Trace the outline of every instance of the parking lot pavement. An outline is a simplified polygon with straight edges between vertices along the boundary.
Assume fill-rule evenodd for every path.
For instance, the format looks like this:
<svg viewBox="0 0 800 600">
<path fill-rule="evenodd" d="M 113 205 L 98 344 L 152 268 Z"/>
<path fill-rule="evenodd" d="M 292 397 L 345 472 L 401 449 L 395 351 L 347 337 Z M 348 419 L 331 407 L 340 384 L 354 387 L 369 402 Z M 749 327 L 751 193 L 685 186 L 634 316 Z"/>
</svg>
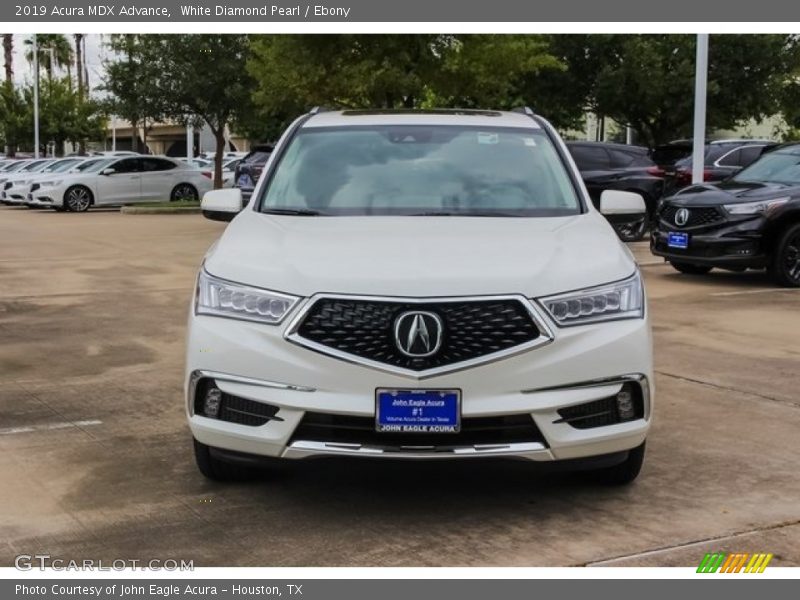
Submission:
<svg viewBox="0 0 800 600">
<path fill-rule="evenodd" d="M 650 256 L 645 244 L 631 245 L 645 272 L 654 327 L 657 377 L 656 418 L 643 474 L 630 488 L 599 488 L 574 475 L 535 474 L 527 463 L 386 463 L 322 461 L 298 463 L 270 479 L 247 484 L 219 485 L 206 482 L 195 469 L 181 399 L 184 326 L 196 270 L 204 252 L 225 226 L 194 216 L 140 216 L 98 211 L 78 215 L 5 208 L 0 209 L 0 514 L 0 565 L 11 565 L 16 554 L 46 553 L 63 559 L 192 559 L 196 566 L 395 566 L 696 565 L 707 550 L 774 552 L 773 565 L 800 565 L 800 291 L 776 289 L 764 275 L 715 272 L 699 279 L 682 275 Z"/>
</svg>

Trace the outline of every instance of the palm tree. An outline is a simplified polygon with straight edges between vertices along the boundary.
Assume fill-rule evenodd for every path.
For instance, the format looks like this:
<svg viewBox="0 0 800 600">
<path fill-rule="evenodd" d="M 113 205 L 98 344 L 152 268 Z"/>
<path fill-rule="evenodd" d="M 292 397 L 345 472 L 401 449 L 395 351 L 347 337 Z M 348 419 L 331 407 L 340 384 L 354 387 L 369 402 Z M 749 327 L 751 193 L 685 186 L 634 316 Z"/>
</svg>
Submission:
<svg viewBox="0 0 800 600">
<path fill-rule="evenodd" d="M 83 48 L 84 34 L 73 34 L 75 42 L 75 60 L 76 74 L 79 97 L 84 98 L 83 54 Z"/>
<path fill-rule="evenodd" d="M 13 82 L 13 34 L 2 34 L 3 40 L 4 63 L 5 75 L 5 82 Z"/>
<path fill-rule="evenodd" d="M 73 57 L 73 50 L 66 37 L 61 34 L 37 34 L 38 55 L 39 63 L 47 72 L 48 80 L 52 81 L 54 70 L 65 66 L 71 81 L 71 69 Z M 33 42 L 32 38 L 28 38 L 24 41 L 28 48 L 25 55 L 27 62 L 34 63 L 33 50 Z"/>
</svg>

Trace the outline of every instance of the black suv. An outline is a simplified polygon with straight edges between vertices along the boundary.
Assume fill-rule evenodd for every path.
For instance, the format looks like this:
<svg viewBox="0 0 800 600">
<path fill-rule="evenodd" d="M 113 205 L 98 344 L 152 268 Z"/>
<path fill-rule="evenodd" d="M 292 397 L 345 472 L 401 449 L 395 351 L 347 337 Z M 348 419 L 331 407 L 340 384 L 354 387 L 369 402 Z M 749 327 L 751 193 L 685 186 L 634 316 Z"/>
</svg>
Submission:
<svg viewBox="0 0 800 600">
<path fill-rule="evenodd" d="M 765 150 L 775 146 L 775 142 L 769 140 L 747 139 L 725 139 L 708 142 L 705 144 L 703 180 L 707 182 L 721 181 L 737 173 L 757 160 Z M 679 140 L 655 148 L 651 156 L 655 163 L 663 170 L 666 181 L 666 194 L 668 195 L 692 183 L 692 157 L 693 145 L 692 140 Z"/>
<path fill-rule="evenodd" d="M 651 249 L 654 254 L 665 258 L 679 271 L 689 274 L 705 274 L 715 267 L 738 271 L 753 268 L 766 268 L 779 285 L 800 287 L 800 142 L 781 146 L 766 152 L 759 160 L 724 182 L 691 186 L 664 200 L 659 210 L 657 226 L 651 234 Z"/>
<path fill-rule="evenodd" d="M 664 179 L 660 176 L 661 172 L 655 164 L 647 155 L 647 148 L 614 143 L 574 141 L 566 144 L 580 172 L 593 203 L 599 208 L 601 193 L 606 190 L 619 190 L 635 192 L 643 196 L 647 210 L 647 218 L 629 222 L 614 223 L 613 225 L 622 241 L 636 241 L 642 239 L 649 223 L 655 215 L 657 202 L 662 197 L 664 186 Z"/>
<path fill-rule="evenodd" d="M 234 172 L 234 186 L 241 189 L 243 198 L 246 205 L 249 201 L 255 186 L 267 161 L 273 150 L 273 145 L 269 144 L 258 144 L 251 147 L 250 151 L 242 159 L 236 166 Z"/>
</svg>

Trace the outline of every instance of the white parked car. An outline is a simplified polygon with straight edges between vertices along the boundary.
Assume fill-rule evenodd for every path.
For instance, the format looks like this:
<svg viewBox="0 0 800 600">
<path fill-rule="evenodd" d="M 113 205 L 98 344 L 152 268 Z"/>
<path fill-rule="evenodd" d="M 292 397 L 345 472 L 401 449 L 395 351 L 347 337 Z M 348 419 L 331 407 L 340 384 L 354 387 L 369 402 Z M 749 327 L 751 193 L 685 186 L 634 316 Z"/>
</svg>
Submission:
<svg viewBox="0 0 800 600">
<path fill-rule="evenodd" d="M 222 188 L 228 188 L 233 187 L 235 175 L 235 167 L 241 162 L 241 158 L 235 158 L 231 159 L 224 159 L 222 166 Z M 212 163 L 202 169 L 204 176 L 211 180 L 213 183 L 214 173 L 214 164 Z"/>
<path fill-rule="evenodd" d="M 0 199 L 9 204 L 26 204 L 29 190 L 31 184 L 38 180 L 49 177 L 52 174 L 66 172 L 80 164 L 86 160 L 86 158 L 76 157 L 46 161 L 35 169 L 26 172 L 22 171 L 17 173 L 2 184 L 2 192 L 0 192 Z"/>
<path fill-rule="evenodd" d="M 119 150 L 121 151 L 97 151 L 92 153 L 93 156 L 106 157 L 113 157 L 136 156 L 141 156 L 139 152 Z"/>
<path fill-rule="evenodd" d="M 7 192 L 10 187 L 18 182 L 27 180 L 34 176 L 56 160 L 53 159 L 35 159 L 28 160 L 17 169 L 6 173 L 0 180 L 0 201 L 8 205 L 18 204 L 22 204 L 24 200 L 15 201 Z"/>
<path fill-rule="evenodd" d="M 564 143 L 547 121 L 528 110 L 521 112 L 469 111 L 384 112 L 313 112 L 295 121 L 281 139 L 244 210 L 239 188 L 207 192 L 201 206 L 207 217 L 232 222 L 208 252 L 199 274 L 187 341 L 186 408 L 199 470 L 210 479 L 228 479 L 250 474 L 254 462 L 324 456 L 406 459 L 515 458 L 596 470 L 602 481 L 627 484 L 640 473 L 654 403 L 651 337 L 641 276 L 632 256 L 591 201 Z M 645 214 L 644 200 L 634 193 L 613 191 L 603 194 L 601 209 L 614 214 Z"/>
<path fill-rule="evenodd" d="M 202 175 L 201 171 L 178 160 L 154 156 L 138 156 L 111 159 L 99 170 L 59 175 L 32 183 L 29 194 L 30 204 L 77 212 L 87 211 L 90 206 L 111 206 L 142 202 L 161 202 L 199 199 L 202 194 L 212 188 L 210 182 Z"/>
</svg>

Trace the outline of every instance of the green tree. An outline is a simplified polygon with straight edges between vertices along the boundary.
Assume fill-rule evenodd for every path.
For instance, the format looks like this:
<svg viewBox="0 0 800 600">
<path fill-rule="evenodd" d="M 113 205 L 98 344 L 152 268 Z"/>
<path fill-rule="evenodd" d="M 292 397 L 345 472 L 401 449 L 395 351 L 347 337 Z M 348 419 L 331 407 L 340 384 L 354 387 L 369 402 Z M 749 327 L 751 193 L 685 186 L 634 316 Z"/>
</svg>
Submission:
<svg viewBox="0 0 800 600">
<path fill-rule="evenodd" d="M 130 122 L 132 129 L 132 150 L 140 151 L 137 131 L 140 124 L 147 132 L 148 124 L 165 118 L 166 109 L 165 98 L 156 87 L 159 76 L 157 64 L 151 58 L 153 43 L 149 36 L 136 34 L 118 34 L 110 36 L 107 45 L 115 58 L 105 63 L 105 78 L 100 88 L 110 94 L 105 102 L 106 110 Z"/>
<path fill-rule="evenodd" d="M 143 50 L 145 58 L 155 70 L 148 94 L 151 98 L 156 95 L 160 98 L 165 116 L 177 122 L 186 123 L 200 119 L 207 124 L 215 138 L 216 152 L 214 175 L 215 187 L 220 187 L 222 180 L 222 164 L 226 141 L 226 131 L 240 114 L 248 114 L 251 110 L 251 93 L 255 85 L 245 69 L 250 47 L 247 35 L 204 35 L 155 35 L 144 38 Z"/>
<path fill-rule="evenodd" d="M 39 65 L 46 70 L 48 80 L 52 80 L 55 74 L 56 69 L 65 67 L 71 82 L 71 69 L 73 58 L 73 51 L 71 46 L 65 35 L 59 34 L 37 34 L 37 49 Z M 33 51 L 33 36 L 25 40 L 25 44 L 27 48 L 25 55 L 27 61 L 32 64 L 34 62 Z"/>
<path fill-rule="evenodd" d="M 631 126 L 645 143 L 654 145 L 692 134 L 694 101 L 695 35 L 627 35 L 565 36 L 561 43 L 566 49 L 567 80 L 587 85 L 584 106 L 603 116 L 609 116 L 621 124 Z M 758 120 L 778 112 L 789 65 L 796 60 L 798 45 L 793 35 L 715 35 L 710 38 L 707 108 L 707 126 L 709 130 L 731 128 L 750 118 Z"/>
<path fill-rule="evenodd" d="M 4 81 L 0 90 L 0 135 L 7 150 L 8 156 L 14 156 L 18 147 L 30 144 L 33 140 L 33 124 L 32 105 L 27 102 L 22 92 L 14 86 L 12 81 Z"/>
<path fill-rule="evenodd" d="M 105 117 L 102 109 L 98 102 L 89 98 L 82 98 L 73 88 L 67 77 L 42 82 L 40 93 L 39 123 L 40 127 L 40 139 L 45 143 L 54 142 L 57 155 L 63 155 L 65 142 L 80 144 L 82 140 L 101 138 L 105 133 Z M 27 104 L 32 106 L 32 89 L 26 88 L 24 92 Z"/>
<path fill-rule="evenodd" d="M 421 108 L 439 106 L 497 108 L 507 108 L 526 103 L 525 80 L 546 71 L 563 69 L 562 63 L 548 52 L 547 38 L 543 36 L 503 35 L 375 35 L 305 35 L 252 36 L 252 56 L 247 68 L 256 81 L 254 101 L 264 123 L 280 123 L 282 116 L 296 114 L 314 105 L 348 108 Z"/>
</svg>

